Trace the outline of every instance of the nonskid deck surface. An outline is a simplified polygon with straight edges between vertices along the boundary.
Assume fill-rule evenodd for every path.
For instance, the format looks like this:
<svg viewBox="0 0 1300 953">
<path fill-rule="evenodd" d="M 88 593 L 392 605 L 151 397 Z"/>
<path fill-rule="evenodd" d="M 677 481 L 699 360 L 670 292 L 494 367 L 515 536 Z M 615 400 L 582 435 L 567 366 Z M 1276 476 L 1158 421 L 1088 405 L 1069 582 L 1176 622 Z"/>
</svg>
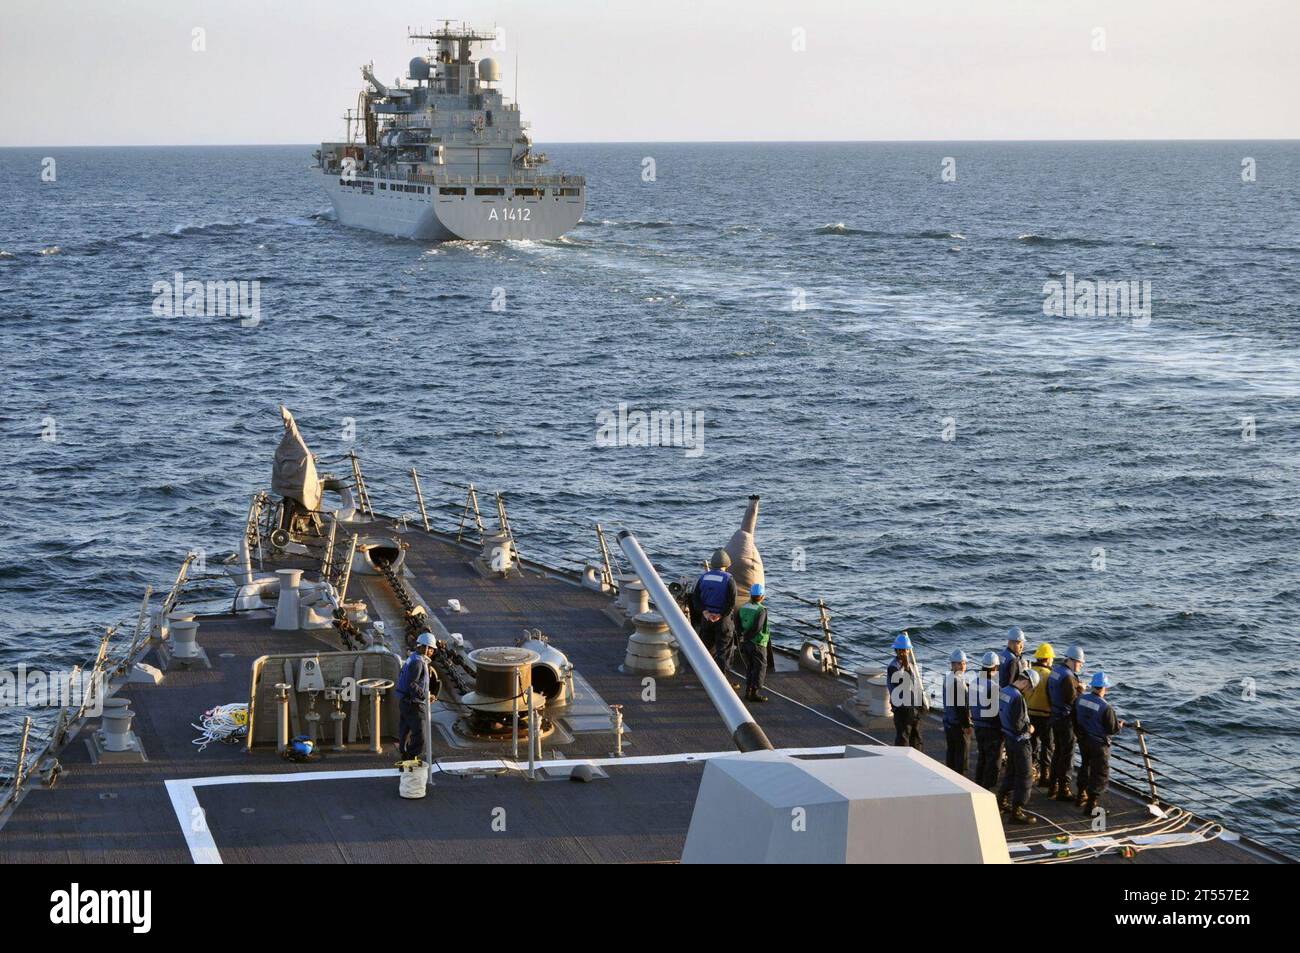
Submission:
<svg viewBox="0 0 1300 953">
<path fill-rule="evenodd" d="M 684 753 L 730 752 L 730 736 L 692 673 L 656 680 L 654 700 L 645 698 L 642 679 L 620 672 L 629 632 L 606 612 L 611 600 L 559 576 L 528 571 L 505 579 L 485 578 L 472 566 L 474 550 L 414 529 L 400 534 L 408 544 L 406 580 L 449 631 L 461 633 L 475 645 L 512 644 L 526 629 L 541 629 L 607 705 L 622 704 L 626 728 L 623 760 L 612 759 L 613 735 L 608 729 L 573 733 L 572 739 L 544 743 L 545 759 L 597 759 L 607 777 L 579 785 L 557 767 L 535 782 L 502 768 L 509 743 L 451 744 L 435 730 L 434 755 L 440 769 L 426 799 L 410 801 L 398 798 L 393 746 L 376 756 L 359 743 L 309 766 L 285 762 L 269 749 L 215 744 L 199 752 L 192 725 L 208 707 L 247 700 L 253 659 L 266 654 L 324 652 L 339 648 L 334 632 L 277 632 L 265 615 L 203 617 L 199 635 L 213 669 L 169 672 L 161 685 L 126 685 L 148 762 L 92 765 L 84 727 L 59 756 L 66 771 L 53 789 L 32 788 L 0 833 L 0 862 L 143 863 L 203 861 L 500 861 L 676 861 L 682 852 L 703 762 L 681 759 Z M 755 713 L 775 747 L 809 749 L 892 741 L 887 724 L 858 724 L 841 706 L 853 690 L 850 682 L 803 671 L 785 658 L 769 678 L 772 699 Z M 1250 862 L 1267 858 L 1239 844 L 1217 841 L 1137 854 L 1137 862 Z M 1089 825 L 1072 807 L 1036 798 L 1030 806 L 1065 829 L 1086 834 Z M 1148 820 L 1146 806 L 1115 792 L 1107 798 L 1112 828 Z M 1046 840 L 1061 831 L 1047 823 L 1030 832 L 1008 827 L 1008 839 Z M 941 755 L 942 740 L 937 721 L 926 724 L 927 752 Z M 360 582 L 372 600 L 381 593 L 372 578 Z M 451 613 L 446 600 L 458 599 L 467 611 Z M 464 762 L 480 765 L 468 775 L 456 771 Z"/>
<path fill-rule="evenodd" d="M 680 857 L 703 767 L 699 762 L 610 767 L 611 779 L 579 784 L 564 779 L 529 781 L 520 776 L 437 775 L 424 800 L 397 798 L 395 778 L 349 778 L 286 784 L 239 784 L 198 788 L 197 794 L 223 862 L 375 862 L 487 863 L 646 862 L 675 861 Z"/>
</svg>

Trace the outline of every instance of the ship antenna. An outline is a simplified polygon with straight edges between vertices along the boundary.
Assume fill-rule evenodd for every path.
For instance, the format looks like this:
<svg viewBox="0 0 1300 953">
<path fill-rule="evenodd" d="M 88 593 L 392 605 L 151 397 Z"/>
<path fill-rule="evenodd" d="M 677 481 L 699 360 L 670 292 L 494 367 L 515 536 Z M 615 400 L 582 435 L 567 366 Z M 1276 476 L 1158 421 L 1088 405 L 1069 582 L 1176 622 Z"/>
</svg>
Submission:
<svg viewBox="0 0 1300 953">
<path fill-rule="evenodd" d="M 516 108 L 518 108 L 518 87 L 519 69 L 518 62 L 519 64 L 518 50 L 516 53 L 515 80 L 515 85 L 514 96 Z"/>
</svg>

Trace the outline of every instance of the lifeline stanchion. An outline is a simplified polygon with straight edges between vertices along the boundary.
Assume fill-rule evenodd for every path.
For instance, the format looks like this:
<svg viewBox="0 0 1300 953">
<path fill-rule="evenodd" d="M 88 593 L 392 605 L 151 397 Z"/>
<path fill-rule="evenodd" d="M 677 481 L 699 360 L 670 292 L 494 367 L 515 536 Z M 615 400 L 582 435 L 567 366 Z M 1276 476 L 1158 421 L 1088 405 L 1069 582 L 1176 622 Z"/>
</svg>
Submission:
<svg viewBox="0 0 1300 953">
<path fill-rule="evenodd" d="M 466 521 L 472 512 L 479 534 L 480 542 L 485 534 L 481 513 L 479 507 L 476 489 L 474 483 L 469 483 L 467 489 L 467 495 L 456 538 L 458 543 L 462 540 Z"/>
<path fill-rule="evenodd" d="M 839 662 L 830 624 L 830 613 L 823 599 L 818 598 L 817 602 L 819 611 L 820 623 L 827 649 L 832 673 L 839 674 Z"/>
<path fill-rule="evenodd" d="M 1137 735 L 1152 803 L 1158 803 L 1159 799 L 1156 784 L 1156 779 L 1146 741 L 1145 733 L 1140 720 L 1135 720 L 1134 724 Z"/>
<path fill-rule="evenodd" d="M 360 461 L 355 451 L 349 451 L 348 457 L 351 463 L 354 480 L 358 494 L 358 500 L 364 513 L 370 516 L 374 515 L 361 467 Z"/>
<path fill-rule="evenodd" d="M 321 570 L 322 578 L 328 580 L 334 556 L 338 526 L 337 514 L 330 514 L 330 530 L 321 563 Z"/>
<path fill-rule="evenodd" d="M 610 591 L 614 591 L 614 578 L 610 553 L 601 523 L 597 522 L 595 528 L 603 563 L 603 583 Z"/>
<path fill-rule="evenodd" d="M 529 732 L 528 743 L 529 752 L 528 765 L 528 780 L 535 780 L 535 759 L 533 737 L 536 732 L 536 726 L 534 722 L 533 697 L 533 690 L 531 684 L 526 691 L 526 701 L 528 713 L 528 728 Z"/>
<path fill-rule="evenodd" d="M 347 560 L 341 568 L 339 581 L 337 585 L 338 599 L 341 606 L 346 600 L 352 569 L 358 543 L 358 537 L 355 533 L 350 540 Z"/>
<path fill-rule="evenodd" d="M 529 738 L 530 744 L 534 743 L 535 738 L 536 752 L 536 759 L 539 764 L 543 760 L 542 742 L 542 737 L 543 733 L 542 728 L 542 706 L 544 702 L 538 704 L 535 714 L 537 721 L 535 725 L 530 719 L 529 732 Z"/>
<path fill-rule="evenodd" d="M 289 694 L 292 688 L 290 684 L 282 682 L 275 685 L 277 704 L 277 737 L 276 750 L 278 754 L 283 754 L 289 744 Z"/>
<path fill-rule="evenodd" d="M 22 784 L 24 780 L 24 770 L 26 761 L 29 737 L 32 721 L 30 716 L 25 716 L 22 731 L 9 801 L 16 801 L 20 793 Z"/>
<path fill-rule="evenodd" d="M 519 710 L 518 701 L 521 691 L 519 670 L 516 666 L 514 673 L 512 707 L 512 759 L 517 763 L 519 755 L 518 749 L 519 743 Z"/>
<path fill-rule="evenodd" d="M 495 495 L 499 529 L 508 539 L 512 557 L 514 561 L 518 562 L 520 558 L 518 547 L 506 510 L 503 494 L 498 491 Z"/>
<path fill-rule="evenodd" d="M 415 467 L 411 467 L 410 471 L 425 531 L 427 532 L 431 531 L 431 527 L 417 471 Z"/>
<path fill-rule="evenodd" d="M 163 602 L 160 617 L 165 623 L 168 615 L 174 607 L 188 576 L 189 569 L 196 556 L 195 552 L 190 552 L 186 556 L 180 567 L 176 578 L 171 589 Z"/>
<path fill-rule="evenodd" d="M 123 660 L 123 670 L 134 658 L 140 642 L 148 632 L 148 620 L 149 604 L 153 591 L 152 585 L 147 585 L 141 605 L 136 627 L 133 633 L 132 639 Z"/>
</svg>

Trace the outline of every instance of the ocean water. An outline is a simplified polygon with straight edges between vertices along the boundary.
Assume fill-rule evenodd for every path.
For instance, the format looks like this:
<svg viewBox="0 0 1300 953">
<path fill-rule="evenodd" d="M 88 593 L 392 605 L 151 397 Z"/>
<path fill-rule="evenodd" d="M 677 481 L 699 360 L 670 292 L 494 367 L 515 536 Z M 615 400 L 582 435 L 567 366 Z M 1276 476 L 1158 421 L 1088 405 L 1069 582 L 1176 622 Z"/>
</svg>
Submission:
<svg viewBox="0 0 1300 953">
<path fill-rule="evenodd" d="M 1300 492 L 1300 143 L 1126 143 L 553 145 L 555 166 L 588 175 L 586 221 L 554 242 L 424 245 L 341 228 L 309 171 L 311 147 L 0 150 L 0 334 L 5 502 L 0 519 L 0 664 L 73 665 L 93 653 L 97 628 L 133 614 L 145 585 L 166 586 L 187 550 L 217 555 L 234 547 L 249 496 L 266 484 L 283 401 L 321 457 L 360 453 L 380 510 L 414 511 L 403 467 L 417 465 L 429 495 L 451 505 L 457 480 L 504 491 L 523 552 L 595 554 L 590 520 L 632 528 L 664 567 L 685 573 L 734 530 L 750 492 L 764 497 L 758 535 L 779 610 L 783 592 L 828 599 L 847 656 L 883 662 L 891 634 L 906 626 L 933 672 L 952 649 L 996 649 L 1012 623 L 1059 648 L 1077 641 L 1118 683 L 1111 696 L 1128 718 L 1141 718 L 1208 801 L 1193 805 L 1300 853 L 1296 515 Z M 260 321 L 153 315 L 154 282 L 186 279 L 260 282 Z M 597 416 L 620 407 L 702 414 L 702 449 L 598 445 Z M 1093 279 L 1150 282 L 1150 313 L 1045 316 L 1045 282 Z M 17 712 L 2 711 L 0 757 L 11 758 Z M 56 159 L 57 182 L 41 181 L 44 157 Z M 956 181 L 941 181 L 945 156 L 955 160 Z M 1255 160 L 1256 181 L 1242 181 L 1245 157 Z"/>
</svg>

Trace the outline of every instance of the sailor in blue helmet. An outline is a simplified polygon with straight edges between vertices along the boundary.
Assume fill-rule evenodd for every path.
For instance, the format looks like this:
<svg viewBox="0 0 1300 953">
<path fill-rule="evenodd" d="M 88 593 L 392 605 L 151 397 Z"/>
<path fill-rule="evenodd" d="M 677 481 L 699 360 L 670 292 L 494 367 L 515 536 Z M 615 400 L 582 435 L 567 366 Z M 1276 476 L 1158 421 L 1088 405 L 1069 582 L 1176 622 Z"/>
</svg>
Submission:
<svg viewBox="0 0 1300 953">
<path fill-rule="evenodd" d="M 1025 636 L 1023 630 L 1019 627 L 1013 627 L 1008 630 L 1007 637 L 1007 647 L 999 653 L 1000 657 L 999 676 L 999 688 L 1005 687 L 1011 683 L 1015 675 L 1024 669 L 1029 667 L 1029 663 L 1023 659 L 1023 653 L 1025 642 Z"/>
<path fill-rule="evenodd" d="M 424 756 L 425 740 L 424 735 L 429 713 L 431 674 L 429 661 L 434 652 L 436 642 L 429 632 L 420 633 L 415 647 L 401 669 L 395 688 L 399 705 L 399 750 L 403 761 Z"/>
<path fill-rule="evenodd" d="M 992 792 L 997 786 L 999 768 L 1002 754 L 1003 740 L 1000 718 L 997 674 L 999 665 L 999 655 L 989 650 L 982 656 L 980 664 L 981 668 L 972 685 L 973 693 L 971 703 L 977 752 L 977 761 L 974 781 Z"/>
<path fill-rule="evenodd" d="M 1097 802 L 1106 789 L 1110 772 L 1110 738 L 1125 726 L 1105 697 L 1113 682 L 1100 670 L 1091 679 L 1089 692 L 1076 700 L 1074 708 L 1076 728 L 1083 756 L 1078 778 L 1079 795 L 1084 816 L 1091 816 L 1096 808 Z"/>
<path fill-rule="evenodd" d="M 1029 713 L 1027 697 L 1040 680 L 1039 671 L 1030 668 L 1014 676 L 1011 684 L 1001 689 L 999 695 L 999 716 L 1007 758 L 1007 766 L 998 794 L 1000 809 L 1010 812 L 1010 822 L 1020 824 L 1035 824 L 1037 819 L 1023 810 L 1029 800 L 1033 777 L 1033 766 L 1031 741 L 1034 730 Z"/>
<path fill-rule="evenodd" d="M 1073 761 L 1075 746 L 1075 731 L 1073 722 L 1074 702 L 1081 692 L 1079 676 L 1085 661 L 1084 651 L 1077 645 L 1070 645 L 1064 656 L 1056 658 L 1048 680 L 1048 697 L 1050 705 L 1050 720 L 1049 725 L 1053 740 L 1048 796 L 1060 801 L 1071 801 L 1074 797 L 1070 785 L 1069 774 Z"/>
<path fill-rule="evenodd" d="M 895 746 L 910 746 L 918 750 L 923 750 L 923 741 L 920 727 L 921 719 L 927 703 L 924 697 L 924 688 L 919 669 L 912 652 L 912 642 L 905 631 L 895 639 L 892 646 L 896 655 L 886 669 L 886 678 L 896 731 Z"/>
<path fill-rule="evenodd" d="M 711 556 L 708 570 L 699 577 L 691 594 L 692 612 L 701 618 L 699 633 L 701 639 L 712 652 L 716 662 L 724 675 L 730 680 L 730 670 L 735 652 L 735 618 L 738 600 L 736 583 L 728 569 L 732 560 L 724 549 L 716 549 Z M 732 688 L 739 688 L 739 682 L 732 682 Z"/>
<path fill-rule="evenodd" d="M 762 583 L 754 583 L 750 590 L 750 601 L 739 608 L 739 638 L 741 654 L 746 663 L 746 700 L 752 702 L 765 702 L 769 699 L 763 693 L 770 633 L 767 610 L 764 604 L 765 588 Z"/>
<path fill-rule="evenodd" d="M 946 674 L 944 682 L 944 708 L 943 721 L 946 744 L 946 755 L 945 762 L 948 768 L 964 776 L 968 766 L 970 742 L 973 731 L 973 722 L 971 706 L 971 692 L 965 676 L 967 661 L 964 651 L 956 650 L 950 657 L 950 672 Z"/>
</svg>

